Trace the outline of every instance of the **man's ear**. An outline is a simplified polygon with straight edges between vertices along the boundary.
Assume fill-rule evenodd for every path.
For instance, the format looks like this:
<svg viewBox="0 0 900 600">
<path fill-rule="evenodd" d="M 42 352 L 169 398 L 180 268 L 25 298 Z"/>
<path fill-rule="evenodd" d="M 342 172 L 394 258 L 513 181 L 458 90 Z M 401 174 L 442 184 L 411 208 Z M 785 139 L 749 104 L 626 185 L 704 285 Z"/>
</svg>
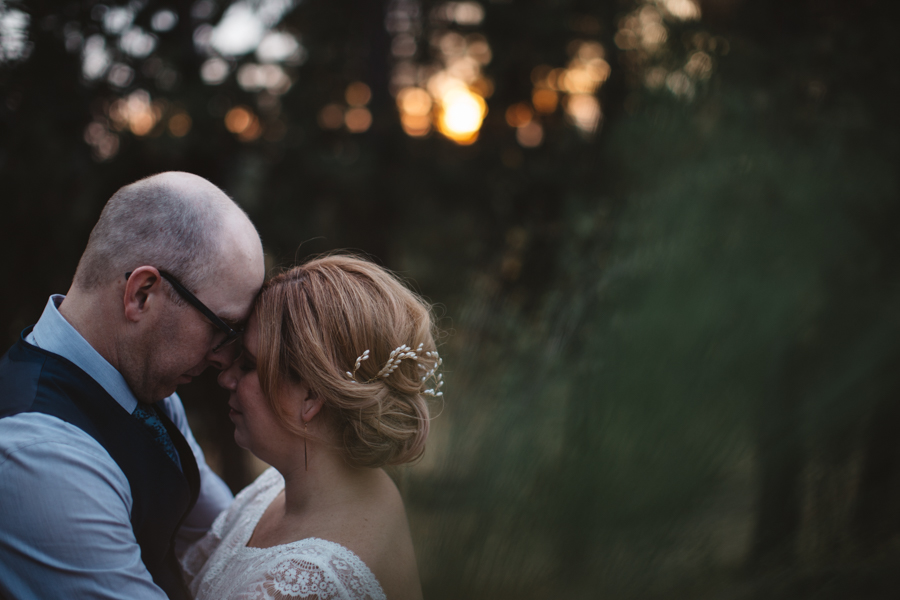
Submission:
<svg viewBox="0 0 900 600">
<path fill-rule="evenodd" d="M 131 272 L 126 282 L 123 299 L 125 318 L 130 321 L 135 322 L 140 320 L 148 313 L 156 298 L 160 298 L 161 286 L 161 278 L 157 269 L 150 266 L 141 266 Z"/>
</svg>

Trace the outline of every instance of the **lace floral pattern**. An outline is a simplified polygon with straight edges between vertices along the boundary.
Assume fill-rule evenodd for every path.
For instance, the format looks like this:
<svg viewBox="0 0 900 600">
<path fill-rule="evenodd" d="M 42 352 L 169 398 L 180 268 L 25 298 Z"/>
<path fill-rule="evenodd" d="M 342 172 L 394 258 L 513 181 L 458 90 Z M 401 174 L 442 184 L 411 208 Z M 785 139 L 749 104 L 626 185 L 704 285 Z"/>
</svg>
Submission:
<svg viewBox="0 0 900 600">
<path fill-rule="evenodd" d="M 311 595 L 332 597 L 337 596 L 337 587 L 334 581 L 329 581 L 321 570 L 314 564 L 293 559 L 281 563 L 272 571 L 268 573 L 267 581 L 264 585 L 265 589 L 275 597 L 306 597 Z"/>
<path fill-rule="evenodd" d="M 277 471 L 269 469 L 250 486 L 240 493 L 229 510 L 219 516 L 208 534 L 191 547 L 181 561 L 190 589 L 196 600 L 386 600 L 377 580 L 365 564 L 350 550 L 333 542 L 312 538 L 270 548 L 249 548 L 246 544 L 264 510 L 283 487 L 283 480 Z"/>
</svg>

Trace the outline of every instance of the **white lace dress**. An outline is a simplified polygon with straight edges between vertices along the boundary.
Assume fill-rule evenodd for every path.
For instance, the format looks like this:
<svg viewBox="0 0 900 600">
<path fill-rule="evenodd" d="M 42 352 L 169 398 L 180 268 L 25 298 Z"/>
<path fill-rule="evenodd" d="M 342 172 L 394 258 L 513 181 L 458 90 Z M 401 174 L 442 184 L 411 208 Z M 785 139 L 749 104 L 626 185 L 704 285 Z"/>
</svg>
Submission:
<svg viewBox="0 0 900 600">
<path fill-rule="evenodd" d="M 269 548 L 253 548 L 246 545 L 264 511 L 284 486 L 284 480 L 278 471 L 271 467 L 238 495 L 230 508 L 219 516 L 206 536 L 191 547 L 182 559 L 182 565 L 191 592 L 196 600 L 386 600 L 380 585 L 368 567 L 350 550 L 336 543 L 316 538 L 310 538 Z"/>
</svg>

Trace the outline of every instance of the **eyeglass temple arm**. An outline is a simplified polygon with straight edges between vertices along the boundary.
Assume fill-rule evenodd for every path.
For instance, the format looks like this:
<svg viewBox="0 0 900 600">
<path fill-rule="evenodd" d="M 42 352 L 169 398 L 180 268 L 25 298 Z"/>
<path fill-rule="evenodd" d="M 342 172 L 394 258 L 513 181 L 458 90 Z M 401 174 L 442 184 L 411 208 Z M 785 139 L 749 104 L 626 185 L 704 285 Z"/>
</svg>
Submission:
<svg viewBox="0 0 900 600">
<path fill-rule="evenodd" d="M 161 276 L 169 282 L 179 295 L 188 302 L 215 325 L 218 328 L 227 333 L 226 341 L 235 338 L 239 333 L 223 321 L 207 307 L 188 290 L 172 275 L 165 271 L 157 269 Z M 132 273 L 128 271 L 125 275 L 127 280 Z"/>
</svg>

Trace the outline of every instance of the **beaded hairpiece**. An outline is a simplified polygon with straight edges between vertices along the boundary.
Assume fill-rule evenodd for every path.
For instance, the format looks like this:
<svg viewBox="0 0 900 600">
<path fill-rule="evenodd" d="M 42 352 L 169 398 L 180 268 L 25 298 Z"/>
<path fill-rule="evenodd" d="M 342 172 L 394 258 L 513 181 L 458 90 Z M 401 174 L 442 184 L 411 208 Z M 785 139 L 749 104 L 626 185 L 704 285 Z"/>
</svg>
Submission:
<svg viewBox="0 0 900 600">
<path fill-rule="evenodd" d="M 415 350 L 404 344 L 394 349 L 386 362 L 374 377 L 364 382 L 357 381 L 355 375 L 361 364 L 369 358 L 370 350 L 366 350 L 357 358 L 352 372 L 346 370 L 345 375 L 352 381 L 356 383 L 370 383 L 378 379 L 386 379 L 399 366 L 401 361 L 405 359 L 418 359 L 423 350 L 424 344 L 420 343 Z M 423 387 L 429 379 L 434 379 L 434 387 L 424 390 L 420 393 L 438 398 L 444 394 L 440 390 L 443 384 L 442 375 L 436 371 L 443 363 L 437 351 L 423 352 L 423 356 L 433 360 L 433 367 L 429 369 L 422 363 L 417 363 L 419 368 L 424 373 L 420 380 Z"/>
</svg>

